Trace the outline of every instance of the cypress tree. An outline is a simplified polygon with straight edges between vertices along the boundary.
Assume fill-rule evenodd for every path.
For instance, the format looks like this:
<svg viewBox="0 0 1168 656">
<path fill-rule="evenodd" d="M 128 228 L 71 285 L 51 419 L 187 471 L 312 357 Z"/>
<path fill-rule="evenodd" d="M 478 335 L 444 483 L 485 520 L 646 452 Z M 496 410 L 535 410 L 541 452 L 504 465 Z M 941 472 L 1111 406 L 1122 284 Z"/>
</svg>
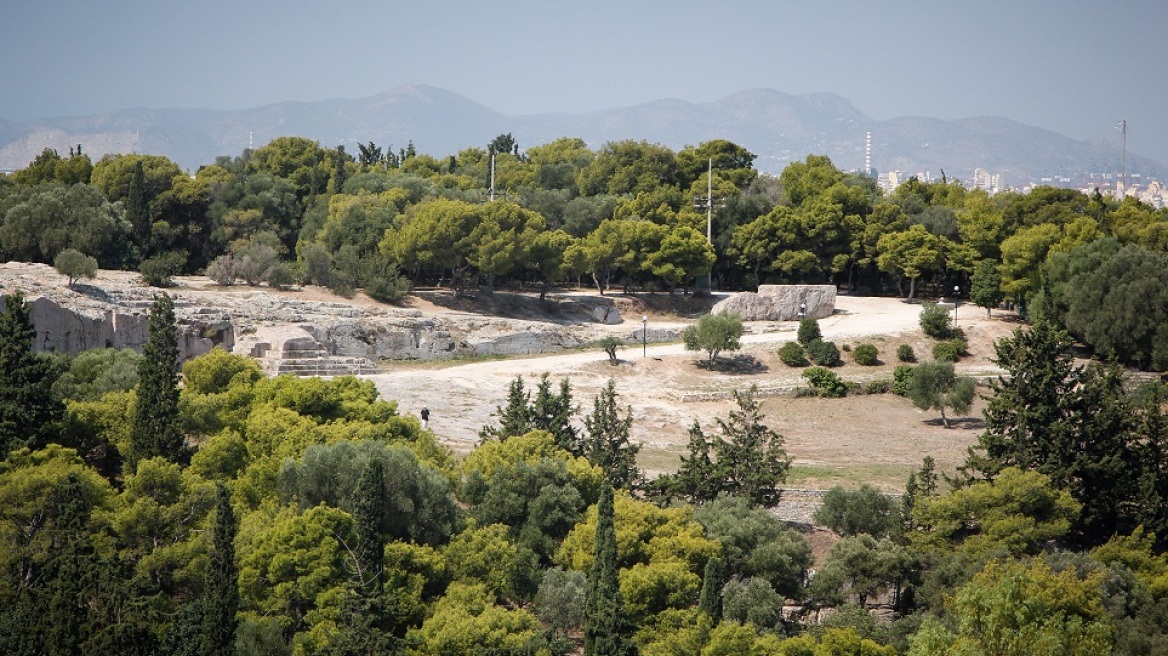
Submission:
<svg viewBox="0 0 1168 656">
<path fill-rule="evenodd" d="M 382 536 L 381 526 L 386 504 L 383 462 L 375 457 L 368 460 L 359 478 L 353 494 L 353 512 L 357 535 L 356 555 L 359 594 L 370 598 L 378 596 L 381 592 L 384 579 L 383 566 L 385 542 Z"/>
<path fill-rule="evenodd" d="M 395 596 L 385 590 L 384 559 L 385 540 L 383 536 L 382 525 L 388 502 L 385 487 L 383 461 L 375 457 L 368 460 L 353 492 L 352 503 L 357 539 L 354 555 L 356 575 L 354 587 L 343 603 L 336 633 L 326 653 L 330 656 L 363 656 L 375 654 L 388 656 L 401 653 L 401 641 L 398 632 L 402 627 L 397 612 L 399 607 Z"/>
<path fill-rule="evenodd" d="M 723 561 L 717 557 L 712 557 L 707 562 L 704 573 L 703 582 L 699 603 L 699 609 L 708 615 L 715 624 L 720 620 L 722 611 L 721 591 L 724 583 L 725 573 L 725 567 Z"/>
<path fill-rule="evenodd" d="M 126 220 L 130 223 L 134 243 L 138 248 L 140 257 L 146 257 L 152 225 L 149 214 L 146 196 L 144 167 L 141 160 L 135 162 L 124 203 Z"/>
<path fill-rule="evenodd" d="M 4 297 L 4 309 L 0 317 L 0 460 L 11 450 L 23 447 L 40 448 L 55 438 L 64 412 L 63 405 L 54 399 L 50 391 L 56 377 L 55 367 L 47 357 L 33 352 L 35 333 L 30 316 L 30 310 L 20 292 Z"/>
<path fill-rule="evenodd" d="M 203 604 L 202 655 L 207 656 L 233 656 L 235 649 L 235 637 L 237 625 L 237 613 L 240 604 L 237 572 L 234 560 L 234 541 L 236 533 L 236 524 L 229 490 L 219 482 L 216 517 L 213 535 L 213 551 Z"/>
<path fill-rule="evenodd" d="M 585 609 L 584 656 L 630 656 L 637 653 L 631 639 L 633 628 L 624 612 L 619 585 L 614 516 L 613 486 L 606 484 L 602 489 L 598 507 L 598 519 L 595 540 L 595 557 L 589 576 L 589 585 Z"/>
<path fill-rule="evenodd" d="M 82 653 L 81 646 L 83 631 L 87 628 L 87 572 L 92 561 L 92 549 L 87 540 L 92 505 L 77 474 L 72 473 L 54 490 L 52 506 L 53 522 L 52 529 L 56 534 L 48 568 L 50 572 L 48 609 L 44 620 L 47 654 L 54 656 L 69 656 Z"/>
<path fill-rule="evenodd" d="M 334 154 L 333 163 L 333 170 L 331 178 L 329 182 L 329 192 L 335 194 L 342 194 L 346 176 L 345 164 L 347 160 L 344 145 L 338 145 Z"/>
<path fill-rule="evenodd" d="M 163 293 L 156 297 L 149 316 L 149 335 L 138 371 L 137 401 L 131 428 L 130 472 L 141 459 L 161 456 L 173 462 L 181 462 L 187 454 L 179 422 L 178 355 L 178 338 L 173 301 L 169 295 Z"/>
</svg>

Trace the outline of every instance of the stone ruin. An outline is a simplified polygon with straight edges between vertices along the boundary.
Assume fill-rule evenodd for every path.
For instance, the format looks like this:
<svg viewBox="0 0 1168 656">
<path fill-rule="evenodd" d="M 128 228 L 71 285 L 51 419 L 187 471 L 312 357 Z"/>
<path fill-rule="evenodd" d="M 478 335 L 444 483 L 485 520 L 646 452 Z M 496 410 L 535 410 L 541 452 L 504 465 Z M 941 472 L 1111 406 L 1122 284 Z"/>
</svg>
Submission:
<svg viewBox="0 0 1168 656">
<path fill-rule="evenodd" d="M 782 321 L 797 320 L 804 316 L 810 318 L 821 319 L 832 315 L 835 309 L 836 289 L 835 285 L 760 285 L 757 292 L 745 292 L 737 293 L 713 306 L 711 313 L 724 311 L 737 314 L 745 321 Z M 805 316 L 801 307 L 805 303 Z"/>
</svg>

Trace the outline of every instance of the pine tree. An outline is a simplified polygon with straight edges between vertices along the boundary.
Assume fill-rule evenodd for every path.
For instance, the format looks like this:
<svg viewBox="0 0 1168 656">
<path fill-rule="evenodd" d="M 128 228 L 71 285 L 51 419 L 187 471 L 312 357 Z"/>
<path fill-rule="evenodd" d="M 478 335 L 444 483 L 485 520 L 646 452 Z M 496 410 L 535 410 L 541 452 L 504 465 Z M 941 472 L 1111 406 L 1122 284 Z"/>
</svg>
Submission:
<svg viewBox="0 0 1168 656">
<path fill-rule="evenodd" d="M 596 397 L 592 414 L 585 418 L 586 435 L 582 447 L 584 457 L 592 464 L 604 470 L 613 487 L 625 489 L 636 487 L 642 479 L 642 474 L 635 461 L 641 445 L 630 442 L 630 430 L 632 422 L 631 409 L 627 409 L 624 418 L 620 416 L 616 400 L 615 383 L 610 379 L 605 389 Z"/>
<path fill-rule="evenodd" d="M 30 316 L 30 311 L 20 292 L 4 297 L 4 310 L 0 317 L 0 460 L 11 450 L 23 447 L 41 448 L 56 436 L 64 411 L 62 404 L 54 399 L 50 391 L 57 373 L 51 361 L 46 357 L 33 352 L 35 333 Z"/>
<path fill-rule="evenodd" d="M 138 372 L 137 400 L 131 428 L 131 453 L 129 458 L 130 472 L 141 459 L 161 456 L 173 462 L 181 462 L 187 454 L 179 422 L 178 355 L 178 338 L 173 301 L 169 295 L 164 293 L 156 297 L 149 316 L 149 334 Z"/>
<path fill-rule="evenodd" d="M 724 583 L 725 575 L 725 564 L 719 557 L 713 557 L 708 560 L 704 571 L 703 582 L 699 603 L 699 609 L 710 617 L 714 624 L 718 623 L 721 619 L 722 607 L 721 591 Z"/>
<path fill-rule="evenodd" d="M 716 444 L 717 461 L 719 468 L 726 478 L 722 489 L 731 494 L 750 499 L 753 504 L 770 508 L 778 505 L 781 493 L 779 486 L 785 482 L 791 459 L 783 448 L 784 438 L 764 424 L 759 402 L 753 397 L 756 389 L 753 385 L 747 392 L 733 392 L 739 410 L 729 412 L 728 420 L 717 419 L 722 436 Z"/>
<path fill-rule="evenodd" d="M 689 429 L 688 456 L 680 456 L 680 465 L 676 473 L 660 475 L 648 484 L 648 493 L 659 503 L 679 500 L 694 504 L 706 503 L 715 500 L 721 492 L 725 475 L 715 458 L 717 439 L 706 435 L 696 419 Z"/>
<path fill-rule="evenodd" d="M 528 432 L 533 428 L 531 420 L 530 395 L 526 390 L 521 376 L 517 376 L 515 380 L 510 384 L 506 408 L 497 406 L 495 415 L 499 417 L 499 424 L 495 426 L 484 426 L 479 433 L 481 442 L 485 442 L 491 439 L 505 440 L 510 437 L 521 436 Z"/>
<path fill-rule="evenodd" d="M 240 604 L 237 572 L 234 560 L 234 541 L 236 533 L 236 524 L 229 489 L 219 482 L 216 516 L 213 534 L 213 549 L 203 606 L 202 656 L 231 656 L 234 652 L 237 623 L 237 612 Z"/>
<path fill-rule="evenodd" d="M 582 455 L 579 436 L 575 427 L 570 424 L 576 410 L 572 404 L 571 388 L 567 377 L 561 380 L 559 393 L 553 393 L 548 373 L 543 373 L 530 412 L 531 422 L 535 428 L 545 430 L 552 435 L 557 445 L 576 456 Z"/>
<path fill-rule="evenodd" d="M 613 487 L 604 485 L 598 504 L 598 519 L 595 540 L 595 557 L 589 576 L 589 586 L 586 601 L 584 638 L 584 656 L 626 656 L 637 654 L 631 639 L 633 629 L 624 611 L 619 585 L 614 515 Z"/>
</svg>

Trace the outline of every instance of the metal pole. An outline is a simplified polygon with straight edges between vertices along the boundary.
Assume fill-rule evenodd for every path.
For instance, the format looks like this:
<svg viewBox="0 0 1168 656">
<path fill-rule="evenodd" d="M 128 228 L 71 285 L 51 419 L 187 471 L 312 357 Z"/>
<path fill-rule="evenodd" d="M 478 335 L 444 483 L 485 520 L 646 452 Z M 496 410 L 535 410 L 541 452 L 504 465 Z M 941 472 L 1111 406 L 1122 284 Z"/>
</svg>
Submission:
<svg viewBox="0 0 1168 656">
<path fill-rule="evenodd" d="M 954 328 L 958 327 L 957 326 L 958 311 L 959 297 L 959 286 L 955 285 L 954 290 Z"/>
<path fill-rule="evenodd" d="M 643 343 L 643 358 L 647 356 L 647 315 L 643 315 L 643 329 L 642 333 Z"/>
<path fill-rule="evenodd" d="M 712 245 L 712 209 L 713 205 L 712 186 L 712 157 L 708 161 L 708 179 L 707 202 L 707 239 Z"/>
</svg>

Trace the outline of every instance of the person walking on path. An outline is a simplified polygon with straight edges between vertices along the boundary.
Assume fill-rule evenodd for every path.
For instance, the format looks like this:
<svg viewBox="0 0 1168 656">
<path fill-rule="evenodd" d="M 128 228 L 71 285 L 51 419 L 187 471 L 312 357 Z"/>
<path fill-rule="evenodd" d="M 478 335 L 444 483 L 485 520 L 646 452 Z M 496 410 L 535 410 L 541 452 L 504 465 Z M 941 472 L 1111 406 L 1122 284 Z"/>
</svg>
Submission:
<svg viewBox="0 0 1168 656">
<path fill-rule="evenodd" d="M 421 421 L 421 425 L 424 430 L 428 427 L 428 422 L 430 414 L 429 408 L 423 407 L 420 412 Z"/>
</svg>

